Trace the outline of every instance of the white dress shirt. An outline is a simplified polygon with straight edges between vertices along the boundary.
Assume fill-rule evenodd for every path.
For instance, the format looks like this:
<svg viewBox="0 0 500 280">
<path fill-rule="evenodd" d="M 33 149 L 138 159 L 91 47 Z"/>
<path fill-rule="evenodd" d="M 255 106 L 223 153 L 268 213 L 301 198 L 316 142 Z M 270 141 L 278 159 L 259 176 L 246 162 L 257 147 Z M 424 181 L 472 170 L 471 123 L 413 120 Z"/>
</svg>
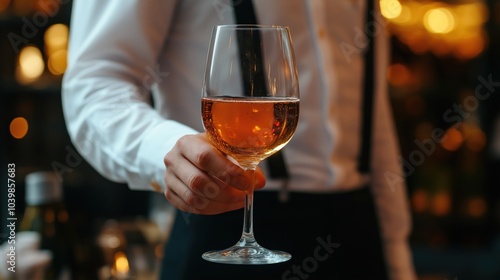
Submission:
<svg viewBox="0 0 500 280">
<path fill-rule="evenodd" d="M 230 0 L 185 0 L 181 1 L 153 0 L 75 0 L 70 35 L 69 65 L 63 81 L 63 106 L 69 132 L 78 150 L 98 171 L 111 180 L 125 182 L 133 189 L 158 189 L 164 186 L 163 178 L 165 170 L 163 158 L 181 136 L 203 131 L 201 119 L 200 100 L 206 58 L 212 27 L 223 24 L 234 24 L 234 15 Z M 388 58 L 388 43 L 380 13 L 376 13 L 376 20 L 369 28 L 376 27 L 376 79 L 373 145 L 370 178 L 366 178 L 357 171 L 358 156 L 360 152 L 361 106 L 364 39 L 367 25 L 364 20 L 365 0 L 328 1 L 324 0 L 254 0 L 258 23 L 290 26 L 297 62 L 301 98 L 299 123 L 295 135 L 283 151 L 290 175 L 289 190 L 318 193 L 353 190 L 361 187 L 369 180 L 374 194 L 392 279 L 415 279 L 407 239 L 410 228 L 410 220 L 403 177 L 398 159 L 398 145 L 395 135 L 386 86 L 386 69 Z M 265 189 L 277 188 L 280 183 L 269 180 Z M 153 94 L 154 108 L 149 105 L 149 92 Z"/>
</svg>

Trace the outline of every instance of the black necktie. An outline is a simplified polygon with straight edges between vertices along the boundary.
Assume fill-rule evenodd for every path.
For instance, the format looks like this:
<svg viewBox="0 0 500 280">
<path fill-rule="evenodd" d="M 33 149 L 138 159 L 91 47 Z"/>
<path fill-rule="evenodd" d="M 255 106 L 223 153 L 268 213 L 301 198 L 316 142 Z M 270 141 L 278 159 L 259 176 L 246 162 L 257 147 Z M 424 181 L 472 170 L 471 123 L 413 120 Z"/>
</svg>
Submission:
<svg viewBox="0 0 500 280">
<path fill-rule="evenodd" d="M 257 31 L 249 31 L 248 34 L 242 33 L 238 33 L 245 36 L 238 36 L 238 42 L 239 46 L 243 46 L 246 51 L 250 50 L 254 53 L 248 56 L 248 53 L 240 52 L 241 69 L 254 69 L 254 72 L 242 71 L 242 73 L 246 73 L 243 78 L 244 90 L 244 94 L 248 96 L 266 96 L 267 88 L 265 81 L 265 77 L 262 65 L 262 61 L 252 62 L 257 64 L 257 67 L 248 67 L 249 57 L 261 58 L 260 35 Z M 254 8 L 251 0 L 232 0 L 237 24 L 257 24 Z M 274 179 L 287 179 L 289 176 L 281 151 L 279 151 L 266 159 L 266 160 L 270 177 Z"/>
</svg>

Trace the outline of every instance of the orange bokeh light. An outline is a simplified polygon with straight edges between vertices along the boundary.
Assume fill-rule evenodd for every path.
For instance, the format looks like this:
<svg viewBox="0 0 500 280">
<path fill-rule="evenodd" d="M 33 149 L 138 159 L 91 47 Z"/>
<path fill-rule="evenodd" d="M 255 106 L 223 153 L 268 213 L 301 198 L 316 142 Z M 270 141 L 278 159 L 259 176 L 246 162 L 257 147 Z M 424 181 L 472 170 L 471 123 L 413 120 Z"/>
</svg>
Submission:
<svg viewBox="0 0 500 280">
<path fill-rule="evenodd" d="M 439 192 L 434 195 L 432 203 L 433 212 L 436 216 L 440 216 L 440 217 L 448 215 L 450 211 L 451 207 L 451 198 L 449 193 L 447 192 Z"/>
<path fill-rule="evenodd" d="M 409 84 L 411 80 L 411 73 L 407 66 L 403 64 L 397 63 L 389 66 L 388 71 L 388 79 L 391 84 L 395 86 L 400 86 Z"/>
<path fill-rule="evenodd" d="M 449 128 L 443 137 L 443 140 L 441 144 L 443 148 L 449 151 L 454 151 L 458 150 L 461 146 L 464 140 L 464 138 L 462 134 L 458 129 L 454 128 Z"/>
<path fill-rule="evenodd" d="M 417 213 L 421 213 L 426 211 L 429 205 L 429 197 L 427 191 L 421 189 L 419 190 L 415 190 L 411 198 L 411 202 L 413 210 Z"/>
<path fill-rule="evenodd" d="M 28 123 L 26 119 L 22 117 L 17 117 L 12 120 L 10 124 L 10 132 L 12 136 L 13 137 L 17 139 L 21 139 L 27 134 L 28 130 Z"/>
<path fill-rule="evenodd" d="M 467 213 L 469 216 L 478 218 L 484 216 L 487 210 L 487 205 L 484 199 L 477 197 L 476 198 L 472 198 L 467 201 L 467 205 L 466 209 Z"/>
<path fill-rule="evenodd" d="M 0 0 L 0 12 L 2 12 L 8 9 L 9 6 L 11 1 L 9 0 Z"/>
</svg>

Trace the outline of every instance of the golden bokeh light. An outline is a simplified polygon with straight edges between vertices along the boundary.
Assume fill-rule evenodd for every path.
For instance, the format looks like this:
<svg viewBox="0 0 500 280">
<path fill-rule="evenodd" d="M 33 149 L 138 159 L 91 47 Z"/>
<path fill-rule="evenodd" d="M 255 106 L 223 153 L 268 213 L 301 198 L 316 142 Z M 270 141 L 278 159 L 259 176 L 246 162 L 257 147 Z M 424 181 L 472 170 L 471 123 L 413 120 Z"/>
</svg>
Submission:
<svg viewBox="0 0 500 280">
<path fill-rule="evenodd" d="M 397 0 L 380 0 L 380 6 L 381 12 L 384 17 L 388 19 L 394 19 L 400 16 L 400 15 L 402 11 L 402 7 L 401 3 Z"/>
<path fill-rule="evenodd" d="M 50 72 L 54 75 L 61 75 L 65 72 L 67 64 L 67 51 L 65 50 L 60 50 L 54 53 L 53 53 L 49 56 L 48 63 L 48 68 Z"/>
<path fill-rule="evenodd" d="M 125 253 L 121 252 L 117 252 L 114 256 L 115 261 L 114 263 L 114 267 L 115 275 L 118 276 L 122 277 L 126 277 L 129 271 L 129 263 Z"/>
<path fill-rule="evenodd" d="M 487 48 L 488 38 L 484 26 L 490 17 L 487 5 L 484 1 L 474 0 L 458 3 L 453 3 L 441 1 L 424 2 L 396 0 L 380 0 L 381 12 L 389 23 L 388 30 L 409 47 L 412 52 L 418 55 L 430 52 L 439 57 L 447 57 L 452 56 L 461 60 L 469 60 L 477 57 Z"/>
<path fill-rule="evenodd" d="M 23 48 L 20 52 L 19 56 L 16 77 L 20 83 L 25 84 L 36 80 L 43 74 L 45 66 L 40 50 L 36 47 L 32 46 L 28 46 Z"/>
<path fill-rule="evenodd" d="M 413 18 L 411 9 L 408 5 L 404 4 L 400 4 L 401 8 L 398 16 L 390 19 L 392 20 L 390 21 L 403 25 L 410 24 Z"/>
<path fill-rule="evenodd" d="M 53 25 L 48 28 L 44 34 L 45 49 L 47 56 L 51 56 L 52 54 L 61 50 L 66 50 L 68 45 L 69 27 L 64 24 L 57 23 Z"/>
<path fill-rule="evenodd" d="M 476 27 L 481 25 L 488 20 L 488 12 L 485 3 L 477 1 L 479 2 L 474 2 L 461 4 L 457 5 L 453 10 L 454 15 L 456 15 L 457 19 L 457 25 L 458 25 L 464 28 L 472 27 Z"/>
<path fill-rule="evenodd" d="M 400 25 L 409 25 L 411 24 L 413 19 L 411 9 L 407 6 L 409 5 L 401 5 L 401 11 L 400 11 L 398 16 L 390 19 L 391 21 Z"/>
<path fill-rule="evenodd" d="M 427 11 L 424 16 L 423 21 L 424 26 L 429 32 L 434 33 L 443 34 L 451 32 L 455 27 L 455 19 L 453 14 L 448 8 L 442 7 L 437 8 L 433 8 Z"/>
<path fill-rule="evenodd" d="M 22 117 L 17 117 L 12 120 L 10 124 L 10 132 L 13 138 L 20 139 L 24 138 L 28 131 L 28 127 L 29 127 L 28 123 L 26 119 Z"/>
</svg>

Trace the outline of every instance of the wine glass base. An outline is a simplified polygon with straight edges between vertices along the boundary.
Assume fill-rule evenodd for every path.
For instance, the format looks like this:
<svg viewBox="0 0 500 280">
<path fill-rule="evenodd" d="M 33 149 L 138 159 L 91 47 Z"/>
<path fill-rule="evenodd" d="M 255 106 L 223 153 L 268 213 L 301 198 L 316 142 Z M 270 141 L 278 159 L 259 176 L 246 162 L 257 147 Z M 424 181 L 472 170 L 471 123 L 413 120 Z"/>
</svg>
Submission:
<svg viewBox="0 0 500 280">
<path fill-rule="evenodd" d="M 208 261 L 217 263 L 232 264 L 251 265 L 274 264 L 287 261 L 291 259 L 291 255 L 285 252 L 273 250 L 269 250 L 259 245 L 253 246 L 242 246 L 236 245 L 224 250 L 214 251 L 210 251 L 203 254 L 202 258 Z"/>
</svg>

